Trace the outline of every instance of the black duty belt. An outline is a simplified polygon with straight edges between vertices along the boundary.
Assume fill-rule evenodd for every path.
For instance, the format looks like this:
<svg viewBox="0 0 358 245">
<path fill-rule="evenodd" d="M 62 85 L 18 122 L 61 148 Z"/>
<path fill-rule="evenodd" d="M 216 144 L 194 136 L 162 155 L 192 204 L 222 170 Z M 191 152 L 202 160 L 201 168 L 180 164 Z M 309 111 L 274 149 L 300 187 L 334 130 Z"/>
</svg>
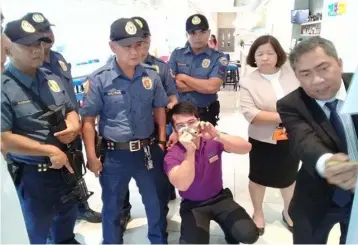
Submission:
<svg viewBox="0 0 358 245">
<path fill-rule="evenodd" d="M 217 103 L 219 102 L 217 101 L 215 101 L 213 102 L 206 107 L 198 107 L 198 110 L 199 114 L 204 113 L 206 113 L 210 111 L 211 109 L 212 111 L 213 106 Z"/>
<path fill-rule="evenodd" d="M 34 164 L 28 164 L 14 161 L 13 164 L 13 166 L 17 166 L 17 167 L 21 168 L 24 173 L 27 172 L 48 172 L 59 171 L 62 169 L 56 169 L 50 168 L 50 166 L 51 164 L 45 162 Z"/>
<path fill-rule="evenodd" d="M 135 152 L 140 150 L 144 147 L 151 145 L 154 143 L 154 139 L 149 138 L 145 138 L 147 139 L 128 141 L 130 142 L 114 142 L 109 140 L 103 139 L 103 145 L 104 149 L 111 150 L 127 150 L 131 152 Z"/>
</svg>

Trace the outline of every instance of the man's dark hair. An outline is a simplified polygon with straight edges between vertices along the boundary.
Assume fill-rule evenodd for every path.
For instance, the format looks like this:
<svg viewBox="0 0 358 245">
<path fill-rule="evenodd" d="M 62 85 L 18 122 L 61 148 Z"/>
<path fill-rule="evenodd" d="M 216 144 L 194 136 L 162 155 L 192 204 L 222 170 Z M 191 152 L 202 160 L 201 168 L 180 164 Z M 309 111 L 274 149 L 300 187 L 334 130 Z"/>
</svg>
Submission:
<svg viewBox="0 0 358 245">
<path fill-rule="evenodd" d="M 256 51 L 260 46 L 268 43 L 272 45 L 273 48 L 277 55 L 277 60 L 276 67 L 279 68 L 286 62 L 287 56 L 284 50 L 278 40 L 274 37 L 270 35 L 263 35 L 256 39 L 251 46 L 247 57 L 247 64 L 251 66 L 252 67 L 257 67 L 257 65 L 255 61 L 255 55 Z"/>
<path fill-rule="evenodd" d="M 181 102 L 177 104 L 168 112 L 168 119 L 174 128 L 174 123 L 173 116 L 176 115 L 192 115 L 196 117 L 197 118 L 199 118 L 199 113 L 197 107 L 191 103 L 187 102 Z"/>
</svg>

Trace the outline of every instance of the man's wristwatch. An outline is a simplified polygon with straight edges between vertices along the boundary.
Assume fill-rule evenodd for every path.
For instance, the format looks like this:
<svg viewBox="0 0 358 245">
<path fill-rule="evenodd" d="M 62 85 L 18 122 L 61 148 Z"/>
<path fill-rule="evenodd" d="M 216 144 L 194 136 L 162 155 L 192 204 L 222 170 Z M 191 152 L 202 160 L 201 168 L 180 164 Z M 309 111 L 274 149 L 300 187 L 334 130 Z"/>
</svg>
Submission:
<svg viewBox="0 0 358 245">
<path fill-rule="evenodd" d="M 166 141 L 164 141 L 158 140 L 158 144 L 160 144 L 164 146 L 165 148 L 166 146 Z"/>
</svg>

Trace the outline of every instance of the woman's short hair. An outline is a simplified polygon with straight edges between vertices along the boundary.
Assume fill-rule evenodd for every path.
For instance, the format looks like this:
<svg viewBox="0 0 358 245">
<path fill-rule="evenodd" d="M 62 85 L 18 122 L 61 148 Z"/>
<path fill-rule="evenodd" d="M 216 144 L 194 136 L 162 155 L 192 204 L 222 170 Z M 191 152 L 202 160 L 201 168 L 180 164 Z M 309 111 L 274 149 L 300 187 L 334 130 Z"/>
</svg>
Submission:
<svg viewBox="0 0 358 245">
<path fill-rule="evenodd" d="M 257 65 L 255 62 L 255 54 L 257 49 L 262 45 L 269 43 L 271 44 L 277 55 L 277 60 L 276 67 L 280 67 L 286 62 L 287 56 L 281 45 L 278 40 L 274 37 L 270 35 L 263 35 L 256 39 L 252 45 L 251 46 L 246 60 L 247 64 L 251 66 L 252 67 L 257 67 Z"/>
</svg>

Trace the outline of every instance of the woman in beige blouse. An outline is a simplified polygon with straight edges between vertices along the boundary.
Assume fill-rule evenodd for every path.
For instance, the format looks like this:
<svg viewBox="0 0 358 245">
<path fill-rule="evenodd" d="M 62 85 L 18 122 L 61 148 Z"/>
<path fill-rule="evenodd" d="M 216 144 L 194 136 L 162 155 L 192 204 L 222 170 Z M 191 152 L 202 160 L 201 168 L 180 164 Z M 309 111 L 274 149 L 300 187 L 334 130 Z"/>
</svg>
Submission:
<svg viewBox="0 0 358 245">
<path fill-rule="evenodd" d="M 241 108 L 243 115 L 249 123 L 249 141 L 252 145 L 252 150 L 250 156 L 249 190 L 254 209 L 253 219 L 258 228 L 260 235 L 264 234 L 265 223 L 263 210 L 262 206 L 266 187 L 280 188 L 283 197 L 284 207 L 282 214 L 282 218 L 288 228 L 292 231 L 293 224 L 288 212 L 288 207 L 293 194 L 294 186 L 299 164 L 299 159 L 295 158 L 290 152 L 290 146 L 279 116 L 276 110 L 276 102 L 281 98 L 297 88 L 299 83 L 290 67 L 286 63 L 286 54 L 277 39 L 272 36 L 265 35 L 258 38 L 251 47 L 247 59 L 247 65 L 259 68 L 247 76 L 240 82 L 241 88 L 240 92 Z"/>
</svg>

